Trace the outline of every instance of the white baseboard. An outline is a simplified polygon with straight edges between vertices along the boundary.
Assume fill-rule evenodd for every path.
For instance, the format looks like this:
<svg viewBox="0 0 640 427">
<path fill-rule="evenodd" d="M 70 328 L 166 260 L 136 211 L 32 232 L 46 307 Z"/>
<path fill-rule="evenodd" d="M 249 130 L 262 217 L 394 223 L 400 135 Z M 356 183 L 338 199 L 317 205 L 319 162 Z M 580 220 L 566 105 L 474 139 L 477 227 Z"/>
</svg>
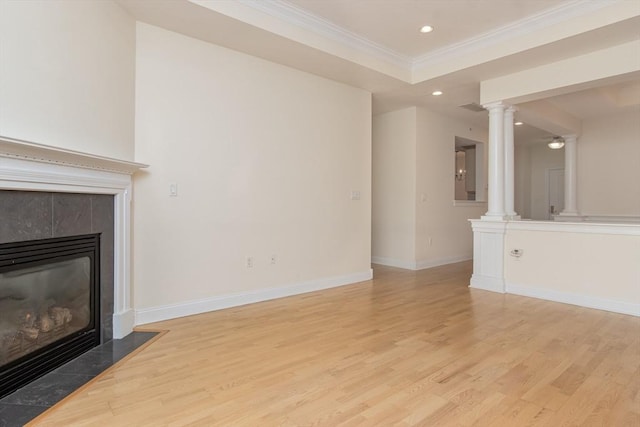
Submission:
<svg viewBox="0 0 640 427">
<path fill-rule="evenodd" d="M 118 313 L 114 313 L 112 318 L 113 320 L 113 339 L 120 339 L 125 337 L 132 332 L 135 324 L 135 312 L 131 309 Z"/>
<path fill-rule="evenodd" d="M 499 279 L 494 277 L 479 275 L 474 273 L 471 278 L 470 283 L 470 288 L 485 290 L 500 293 L 505 293 L 505 284 L 503 279 Z"/>
<path fill-rule="evenodd" d="M 412 270 L 420 270 L 455 263 L 473 259 L 471 254 L 466 254 L 461 256 L 445 257 L 422 260 L 415 262 L 382 257 L 372 256 L 371 263 L 387 266 Z"/>
<path fill-rule="evenodd" d="M 404 269 L 415 270 L 415 262 L 407 261 L 384 257 L 372 256 L 371 263 L 381 265 L 392 267 L 400 268 Z"/>
<path fill-rule="evenodd" d="M 212 311 L 280 298 L 295 295 L 356 283 L 372 279 L 374 272 L 370 269 L 369 271 L 361 272 L 348 275 L 318 279 L 280 287 L 223 295 L 204 299 L 135 310 L 135 323 L 139 325 Z"/>
<path fill-rule="evenodd" d="M 640 223 L 640 216 L 630 215 L 602 215 L 590 214 L 582 214 L 584 221 L 589 222 L 619 223 L 625 223 L 636 224 Z"/>
<path fill-rule="evenodd" d="M 436 258 L 423 260 L 416 262 L 416 270 L 420 270 L 460 262 L 467 261 L 473 259 L 472 253 L 457 256 Z"/>
<path fill-rule="evenodd" d="M 622 301 L 605 299 L 603 298 L 571 293 L 563 292 L 530 286 L 507 283 L 506 288 L 507 293 L 536 298 L 552 301 L 608 311 L 640 317 L 640 304 L 626 302 Z"/>
</svg>

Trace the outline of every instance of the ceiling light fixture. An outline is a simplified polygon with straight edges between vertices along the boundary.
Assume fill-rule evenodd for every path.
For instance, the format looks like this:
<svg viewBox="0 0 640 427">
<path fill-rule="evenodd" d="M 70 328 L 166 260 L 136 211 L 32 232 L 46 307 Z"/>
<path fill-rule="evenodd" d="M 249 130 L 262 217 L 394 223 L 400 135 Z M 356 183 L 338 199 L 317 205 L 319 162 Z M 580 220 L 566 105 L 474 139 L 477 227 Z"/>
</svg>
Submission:
<svg viewBox="0 0 640 427">
<path fill-rule="evenodd" d="M 564 140 L 560 137 L 556 137 L 558 136 L 554 137 L 552 141 L 548 143 L 548 147 L 552 149 L 561 149 L 565 144 Z"/>
<path fill-rule="evenodd" d="M 523 125 L 523 122 L 522 121 L 518 121 L 514 123 L 515 126 L 519 126 Z"/>
<path fill-rule="evenodd" d="M 432 94 L 434 96 L 439 96 L 443 94 L 443 92 L 439 90 L 435 90 L 437 91 L 433 91 Z"/>
<path fill-rule="evenodd" d="M 426 26 L 421 27 L 420 32 L 423 33 L 428 33 L 433 31 L 433 27 L 429 25 L 424 25 Z"/>
</svg>

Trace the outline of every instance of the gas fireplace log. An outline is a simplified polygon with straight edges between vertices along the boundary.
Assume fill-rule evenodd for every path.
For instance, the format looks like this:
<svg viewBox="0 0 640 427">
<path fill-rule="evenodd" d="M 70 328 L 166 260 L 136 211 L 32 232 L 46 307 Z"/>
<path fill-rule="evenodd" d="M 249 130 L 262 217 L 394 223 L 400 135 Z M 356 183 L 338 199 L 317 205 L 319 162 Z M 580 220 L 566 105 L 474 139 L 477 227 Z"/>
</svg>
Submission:
<svg viewBox="0 0 640 427">
<path fill-rule="evenodd" d="M 21 330 L 26 338 L 30 340 L 34 341 L 38 338 L 39 332 L 40 331 L 36 328 L 30 327 L 23 327 Z"/>
<path fill-rule="evenodd" d="M 50 307 L 49 312 L 50 316 L 56 326 L 60 326 L 68 324 L 72 319 L 72 314 L 68 308 L 58 307 Z"/>
<path fill-rule="evenodd" d="M 48 313 L 41 313 L 40 317 L 39 326 L 41 331 L 43 332 L 47 332 L 51 331 L 54 327 L 54 320 L 49 317 Z"/>
</svg>

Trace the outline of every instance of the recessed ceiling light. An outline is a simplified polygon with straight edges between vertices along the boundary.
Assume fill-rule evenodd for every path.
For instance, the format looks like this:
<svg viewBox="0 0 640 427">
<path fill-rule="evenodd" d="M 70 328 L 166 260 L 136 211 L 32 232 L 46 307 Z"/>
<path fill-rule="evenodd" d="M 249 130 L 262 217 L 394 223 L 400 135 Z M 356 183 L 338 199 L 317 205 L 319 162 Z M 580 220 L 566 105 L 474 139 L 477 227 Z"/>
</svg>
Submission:
<svg viewBox="0 0 640 427">
<path fill-rule="evenodd" d="M 432 31 L 433 31 L 433 27 L 429 25 L 424 25 L 426 26 L 421 27 L 420 32 L 423 33 L 428 33 Z"/>
<path fill-rule="evenodd" d="M 434 96 L 439 96 L 443 94 L 443 92 L 439 90 L 435 90 L 437 91 L 433 91 L 432 94 Z"/>
<path fill-rule="evenodd" d="M 514 123 L 515 126 L 519 126 L 523 125 L 523 122 L 519 121 L 518 121 Z"/>
</svg>

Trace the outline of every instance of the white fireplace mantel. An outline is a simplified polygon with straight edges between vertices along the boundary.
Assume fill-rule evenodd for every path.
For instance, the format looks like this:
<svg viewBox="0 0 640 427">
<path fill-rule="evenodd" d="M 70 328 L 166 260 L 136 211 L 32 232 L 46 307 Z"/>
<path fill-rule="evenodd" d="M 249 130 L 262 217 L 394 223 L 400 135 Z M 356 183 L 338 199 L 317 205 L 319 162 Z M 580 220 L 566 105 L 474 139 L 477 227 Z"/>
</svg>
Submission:
<svg viewBox="0 0 640 427">
<path fill-rule="evenodd" d="M 133 173 L 149 166 L 141 163 L 119 160 L 0 136 L 0 189 L 10 190 L 105 194 L 114 194 L 114 295 L 113 338 L 122 338 L 131 332 L 135 324 L 135 319 L 132 304 L 130 276 L 131 254 L 130 246 L 132 178 Z"/>
</svg>

